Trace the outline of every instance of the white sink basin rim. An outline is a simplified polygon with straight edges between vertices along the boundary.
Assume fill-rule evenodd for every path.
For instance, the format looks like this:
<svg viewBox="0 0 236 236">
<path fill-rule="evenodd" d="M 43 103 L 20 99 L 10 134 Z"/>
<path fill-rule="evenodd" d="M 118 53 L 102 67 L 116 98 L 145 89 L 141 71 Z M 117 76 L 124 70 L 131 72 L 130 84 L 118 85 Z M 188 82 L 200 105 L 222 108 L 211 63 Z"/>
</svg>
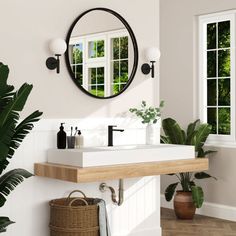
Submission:
<svg viewBox="0 0 236 236">
<path fill-rule="evenodd" d="M 193 146 L 183 145 L 160 144 L 158 145 L 125 145 L 109 147 L 89 147 L 81 149 L 52 149 L 48 150 L 47 155 L 47 159 L 49 163 L 54 163 L 59 164 L 70 165 L 80 167 L 90 167 L 97 166 L 116 165 L 138 163 L 150 162 L 163 161 L 185 159 L 191 159 L 195 158 L 195 152 Z"/>
</svg>

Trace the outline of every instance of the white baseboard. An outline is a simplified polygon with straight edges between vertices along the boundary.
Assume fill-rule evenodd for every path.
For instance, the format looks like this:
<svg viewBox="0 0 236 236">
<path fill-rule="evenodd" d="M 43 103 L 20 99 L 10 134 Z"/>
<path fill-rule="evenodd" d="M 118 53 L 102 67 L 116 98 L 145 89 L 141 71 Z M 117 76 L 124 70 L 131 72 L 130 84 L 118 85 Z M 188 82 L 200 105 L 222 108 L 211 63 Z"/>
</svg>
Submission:
<svg viewBox="0 0 236 236">
<path fill-rule="evenodd" d="M 146 236 L 144 235 L 153 236 L 162 236 L 162 231 L 161 227 L 156 227 L 154 228 L 146 229 L 132 232 L 123 234 L 118 234 L 120 235 L 116 234 L 115 236 Z"/>
<path fill-rule="evenodd" d="M 227 206 L 225 205 L 217 204 L 206 202 L 204 202 L 203 206 L 199 209 L 197 209 L 196 213 L 199 214 L 206 216 L 213 217 L 226 220 L 235 221 L 236 223 L 236 207 Z M 173 201 L 169 202 L 166 201 L 164 196 L 162 193 L 161 198 L 161 207 L 172 209 L 173 209 Z"/>
</svg>

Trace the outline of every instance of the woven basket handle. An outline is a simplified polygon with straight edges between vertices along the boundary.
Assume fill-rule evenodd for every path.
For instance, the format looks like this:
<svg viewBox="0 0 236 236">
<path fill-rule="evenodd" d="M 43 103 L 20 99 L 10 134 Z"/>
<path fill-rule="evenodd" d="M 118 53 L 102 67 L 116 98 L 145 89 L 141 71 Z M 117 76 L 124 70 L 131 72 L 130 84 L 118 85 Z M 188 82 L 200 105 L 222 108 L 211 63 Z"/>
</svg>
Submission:
<svg viewBox="0 0 236 236">
<path fill-rule="evenodd" d="M 68 201 L 73 193 L 78 192 L 82 194 L 85 199 L 86 197 L 86 196 L 82 191 L 78 190 L 75 190 L 73 191 L 68 195 L 67 200 Z"/>
<path fill-rule="evenodd" d="M 72 200 L 71 200 L 69 204 L 69 207 L 72 207 L 72 205 L 74 202 L 80 200 L 78 201 L 82 201 L 86 204 L 84 205 L 88 205 L 88 203 L 85 199 L 81 198 L 76 198 Z"/>
</svg>

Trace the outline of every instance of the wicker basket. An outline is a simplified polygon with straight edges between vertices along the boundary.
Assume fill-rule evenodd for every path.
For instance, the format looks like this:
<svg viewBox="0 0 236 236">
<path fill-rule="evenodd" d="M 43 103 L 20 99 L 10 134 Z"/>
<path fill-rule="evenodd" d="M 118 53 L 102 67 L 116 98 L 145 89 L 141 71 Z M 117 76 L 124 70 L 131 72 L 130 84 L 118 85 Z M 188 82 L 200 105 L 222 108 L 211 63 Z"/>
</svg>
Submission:
<svg viewBox="0 0 236 236">
<path fill-rule="evenodd" d="M 79 190 L 76 190 L 71 192 L 67 198 L 56 199 L 49 202 L 50 208 L 50 235 L 53 236 L 99 236 L 99 230 L 98 207 L 95 203 L 93 198 L 87 198 L 83 192 Z M 83 198 L 79 197 L 75 198 L 71 198 L 71 195 L 76 192 L 83 194 Z"/>
</svg>

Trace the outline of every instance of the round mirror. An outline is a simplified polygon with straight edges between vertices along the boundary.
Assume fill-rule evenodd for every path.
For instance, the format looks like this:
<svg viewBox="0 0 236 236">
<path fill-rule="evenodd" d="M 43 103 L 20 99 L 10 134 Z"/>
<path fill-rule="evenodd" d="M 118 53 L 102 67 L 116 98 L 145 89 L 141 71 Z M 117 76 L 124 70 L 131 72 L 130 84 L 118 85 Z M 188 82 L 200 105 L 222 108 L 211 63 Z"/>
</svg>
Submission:
<svg viewBox="0 0 236 236">
<path fill-rule="evenodd" d="M 103 8 L 94 8 L 82 13 L 73 23 L 69 30 L 66 41 L 68 46 L 65 54 L 67 67 L 72 79 L 79 88 L 88 95 L 98 98 L 103 99 L 115 97 L 125 91 L 132 81 L 136 73 L 138 61 L 138 49 L 136 40 L 133 32 L 126 20 L 117 13 L 109 9 Z"/>
</svg>

